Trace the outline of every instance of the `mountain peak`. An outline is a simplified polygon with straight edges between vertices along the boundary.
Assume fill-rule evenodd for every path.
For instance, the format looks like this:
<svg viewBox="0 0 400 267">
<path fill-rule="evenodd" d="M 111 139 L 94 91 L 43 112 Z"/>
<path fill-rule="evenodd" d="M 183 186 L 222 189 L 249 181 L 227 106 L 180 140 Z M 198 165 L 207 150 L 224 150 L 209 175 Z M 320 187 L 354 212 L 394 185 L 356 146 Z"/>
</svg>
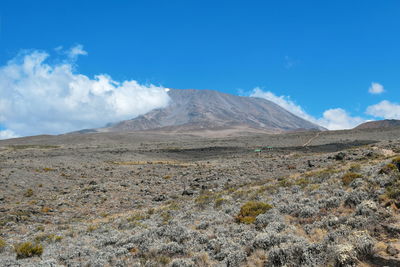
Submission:
<svg viewBox="0 0 400 267">
<path fill-rule="evenodd" d="M 272 132 L 292 131 L 297 129 L 314 130 L 323 130 L 323 128 L 310 122 L 298 117 L 272 102 L 265 99 L 233 95 L 211 90 L 183 89 L 170 89 L 168 93 L 171 99 L 170 104 L 165 108 L 156 109 L 134 119 L 123 121 L 101 130 L 104 131 L 132 131 L 155 130 L 179 131 L 216 130 L 235 128 L 267 131 Z"/>
</svg>

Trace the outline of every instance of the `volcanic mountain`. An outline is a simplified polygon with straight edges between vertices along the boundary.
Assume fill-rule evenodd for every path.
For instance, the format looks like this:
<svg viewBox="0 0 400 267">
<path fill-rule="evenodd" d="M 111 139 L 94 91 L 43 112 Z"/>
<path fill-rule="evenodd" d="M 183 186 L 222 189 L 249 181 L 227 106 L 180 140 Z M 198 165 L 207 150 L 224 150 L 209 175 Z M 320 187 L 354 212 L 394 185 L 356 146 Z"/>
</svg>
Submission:
<svg viewBox="0 0 400 267">
<path fill-rule="evenodd" d="M 363 123 L 354 128 L 356 129 L 370 129 L 385 128 L 396 127 L 400 127 L 400 120 L 390 119 L 392 120 L 385 120 L 371 121 Z"/>
<path fill-rule="evenodd" d="M 251 97 L 236 96 L 211 90 L 177 89 L 171 89 L 168 93 L 171 99 L 170 104 L 165 108 L 156 109 L 136 118 L 116 123 L 104 128 L 96 130 L 103 132 L 122 132 L 152 130 L 172 132 L 177 132 L 216 131 L 230 130 L 251 131 L 260 131 L 277 132 L 303 130 L 324 130 L 324 128 L 298 117 L 272 102 L 264 99 Z"/>
</svg>

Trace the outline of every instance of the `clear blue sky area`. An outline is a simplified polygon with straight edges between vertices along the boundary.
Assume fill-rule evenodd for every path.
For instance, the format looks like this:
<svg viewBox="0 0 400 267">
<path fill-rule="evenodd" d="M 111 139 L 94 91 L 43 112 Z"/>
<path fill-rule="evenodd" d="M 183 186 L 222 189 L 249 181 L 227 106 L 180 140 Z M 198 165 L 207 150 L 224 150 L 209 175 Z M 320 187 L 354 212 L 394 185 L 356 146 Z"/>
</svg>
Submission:
<svg viewBox="0 0 400 267">
<path fill-rule="evenodd" d="M 363 115 L 366 107 L 386 99 L 396 103 L 400 98 L 400 1 L 343 0 L 331 1 L 191 1 L 155 0 L 137 1 L 42 1 L 1 0 L 0 5 L 1 26 L 0 37 L 0 64 L 4 65 L 22 49 L 39 49 L 54 53 L 57 46 L 70 47 L 76 44 L 82 44 L 89 55 L 79 58 L 78 71 L 86 75 L 106 73 L 116 80 L 132 79 L 144 83 L 151 83 L 173 88 L 213 89 L 234 94 L 249 91 L 258 86 L 279 95 L 288 95 L 312 115 L 318 117 L 326 109 L 340 107 L 355 115 Z M 368 89 L 373 81 L 382 84 L 386 92 L 379 95 L 370 95 Z"/>
</svg>

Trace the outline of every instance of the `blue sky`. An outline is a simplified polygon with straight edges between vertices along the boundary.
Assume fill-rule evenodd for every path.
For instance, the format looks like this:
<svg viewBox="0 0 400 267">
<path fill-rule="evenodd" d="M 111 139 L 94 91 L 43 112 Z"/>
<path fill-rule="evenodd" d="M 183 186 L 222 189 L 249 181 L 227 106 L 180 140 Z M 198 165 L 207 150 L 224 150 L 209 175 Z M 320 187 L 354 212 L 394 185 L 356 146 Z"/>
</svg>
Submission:
<svg viewBox="0 0 400 267">
<path fill-rule="evenodd" d="M 125 81 L 137 81 L 135 89 L 146 93 L 150 85 L 177 88 L 213 89 L 228 93 L 260 96 L 278 102 L 294 112 L 298 109 L 311 119 L 332 129 L 349 127 L 367 119 L 400 118 L 400 33 L 400 1 L 294 1 L 122 1 L 39 1 L 1 0 L 0 5 L 0 63 L 4 72 L 0 76 L 0 100 L 8 101 L 8 110 L 0 105 L 0 123 L 4 129 L 12 130 L 16 135 L 27 135 L 43 133 L 56 133 L 86 126 L 90 127 L 102 124 L 103 120 L 96 120 L 97 125 L 73 120 L 54 126 L 49 113 L 58 114 L 63 112 L 54 105 L 46 109 L 46 105 L 55 99 L 44 101 L 39 113 L 33 104 L 27 105 L 24 112 L 20 112 L 24 101 L 31 102 L 34 85 L 53 84 L 54 80 L 46 81 L 34 75 L 33 81 L 26 79 L 27 74 L 15 77 L 4 70 L 14 59 L 14 67 L 22 65 L 32 53 L 43 53 L 47 56 L 38 65 L 52 68 L 50 72 L 62 65 L 71 66 L 71 73 L 62 78 L 48 75 L 48 79 L 60 79 L 63 83 L 57 96 L 66 95 L 67 76 L 73 79 L 80 74 L 101 84 L 94 75 L 104 74 L 110 84 L 114 81 L 122 83 L 112 88 L 112 93 L 124 91 L 123 96 L 127 97 L 128 89 L 121 84 Z M 120 119 L 132 117 L 146 111 L 143 107 L 138 110 L 125 110 L 105 119 Z M 38 119 L 25 117 L 30 115 L 43 116 L 48 126 L 29 131 Z M 84 112 L 93 112 L 101 106 L 104 96 L 99 96 L 98 103 Z M 163 94 L 158 102 L 148 104 L 148 108 L 165 105 Z M 383 92 L 373 94 L 368 92 L 374 82 L 374 89 L 383 86 Z M 339 117 L 348 121 L 331 122 L 332 117 Z M 49 88 L 45 95 L 53 94 Z M 9 114 L 19 112 L 20 116 Z M 323 113 L 334 110 L 329 115 Z"/>
</svg>

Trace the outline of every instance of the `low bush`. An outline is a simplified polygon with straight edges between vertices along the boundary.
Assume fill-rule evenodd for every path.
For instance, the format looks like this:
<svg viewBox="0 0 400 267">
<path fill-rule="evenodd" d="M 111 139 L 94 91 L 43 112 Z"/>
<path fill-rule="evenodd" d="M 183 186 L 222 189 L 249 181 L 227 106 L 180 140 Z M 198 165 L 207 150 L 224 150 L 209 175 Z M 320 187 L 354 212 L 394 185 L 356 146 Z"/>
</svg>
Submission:
<svg viewBox="0 0 400 267">
<path fill-rule="evenodd" d="M 347 172 L 347 173 L 343 175 L 341 179 L 343 184 L 346 186 L 347 186 L 353 181 L 358 178 L 360 178 L 363 176 L 357 173 L 351 172 Z"/>
<path fill-rule="evenodd" d="M 272 206 L 272 205 L 266 203 L 253 201 L 252 201 L 245 203 L 241 208 L 239 213 L 236 217 L 236 222 L 241 223 L 250 224 L 255 222 L 257 216 L 264 213 L 273 207 Z"/>
</svg>

